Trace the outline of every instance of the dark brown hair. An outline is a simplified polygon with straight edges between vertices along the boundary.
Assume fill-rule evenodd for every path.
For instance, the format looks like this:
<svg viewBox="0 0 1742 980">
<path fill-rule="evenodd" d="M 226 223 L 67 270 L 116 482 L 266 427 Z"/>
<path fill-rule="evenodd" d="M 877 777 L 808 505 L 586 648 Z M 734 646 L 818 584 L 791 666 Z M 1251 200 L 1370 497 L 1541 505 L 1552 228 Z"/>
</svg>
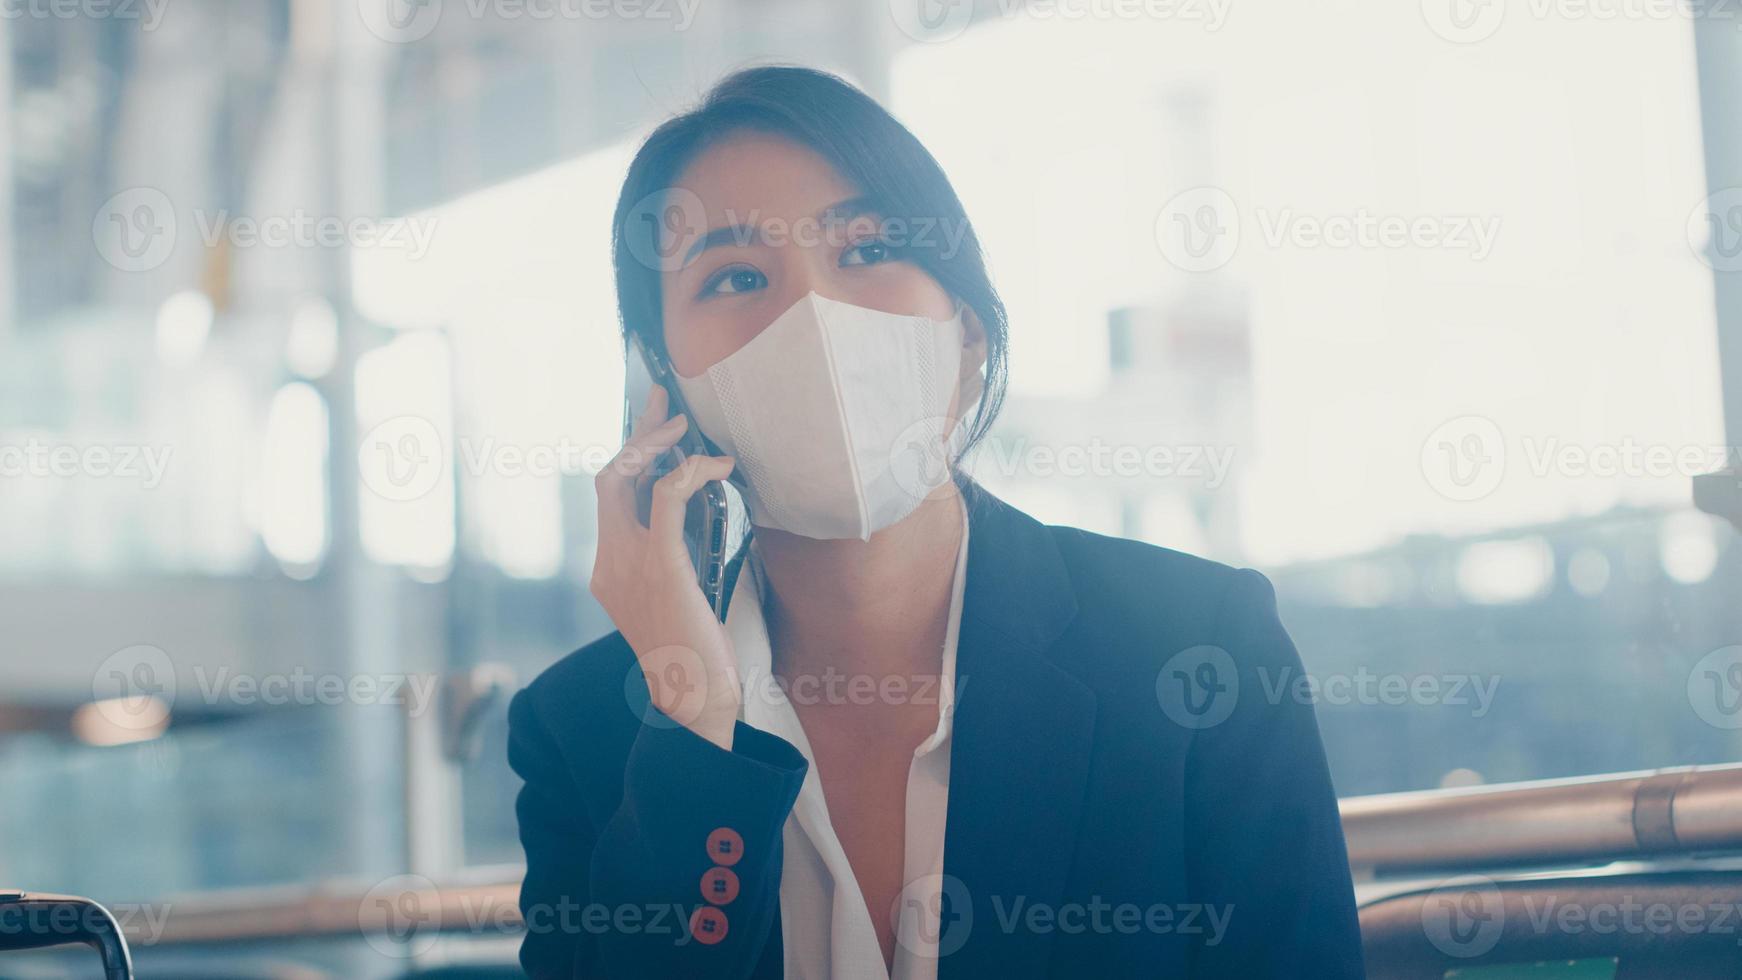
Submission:
<svg viewBox="0 0 1742 980">
<path fill-rule="evenodd" d="M 1007 384 L 1008 314 L 987 273 L 982 249 L 958 197 L 939 164 L 912 133 L 871 97 L 835 75 L 804 67 L 768 66 L 737 71 L 715 85 L 697 108 L 666 121 L 644 141 L 627 171 L 613 219 L 613 260 L 622 330 L 658 352 L 664 350 L 660 266 L 636 235 L 657 235 L 667 193 L 686 167 L 714 142 L 748 129 L 787 138 L 818 153 L 858 190 L 890 227 L 899 222 L 912 233 L 895 249 L 900 259 L 913 262 L 976 314 L 987 335 L 986 387 L 967 435 L 970 448 L 986 434 L 1001 407 Z"/>
</svg>

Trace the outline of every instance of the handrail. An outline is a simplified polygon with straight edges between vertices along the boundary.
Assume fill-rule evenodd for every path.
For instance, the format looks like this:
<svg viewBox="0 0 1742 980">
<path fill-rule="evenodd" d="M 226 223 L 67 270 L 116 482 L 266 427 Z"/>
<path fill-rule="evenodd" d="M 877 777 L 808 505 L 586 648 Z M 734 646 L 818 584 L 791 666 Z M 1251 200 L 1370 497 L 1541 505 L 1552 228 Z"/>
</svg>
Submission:
<svg viewBox="0 0 1742 980">
<path fill-rule="evenodd" d="M 1599 776 L 1349 798 L 1340 804 L 1350 863 L 1359 877 L 1407 870 L 1446 870 L 1625 859 L 1672 854 L 1742 849 L 1742 764 L 1702 767 L 1686 767 Z"/>
<path fill-rule="evenodd" d="M 1742 763 L 1358 797 L 1340 801 L 1350 863 L 1359 881 L 1393 873 L 1582 863 L 1718 851 L 1742 851 Z M 122 926 L 135 946 L 255 941 L 297 937 L 452 932 L 502 936 L 525 928 L 517 904 L 520 867 L 478 868 L 441 882 L 406 875 L 373 884 L 353 882 L 232 891 L 164 900 L 138 912 L 123 906 Z"/>
<path fill-rule="evenodd" d="M 444 932 L 469 932 L 479 935 L 516 933 L 524 927 L 518 903 L 521 866 L 475 868 L 439 882 L 417 875 L 398 875 L 377 882 L 331 881 L 311 886 L 297 885 L 225 890 L 182 897 L 174 896 L 142 906 L 119 906 L 123 930 L 136 947 L 338 936 L 387 935 L 401 939 Z"/>
<path fill-rule="evenodd" d="M 121 929 L 110 911 L 95 901 L 82 897 L 32 892 L 0 891 L 0 951 L 28 950 L 77 943 L 89 946 L 101 955 L 105 980 L 131 980 L 133 974 L 129 947 Z"/>
</svg>

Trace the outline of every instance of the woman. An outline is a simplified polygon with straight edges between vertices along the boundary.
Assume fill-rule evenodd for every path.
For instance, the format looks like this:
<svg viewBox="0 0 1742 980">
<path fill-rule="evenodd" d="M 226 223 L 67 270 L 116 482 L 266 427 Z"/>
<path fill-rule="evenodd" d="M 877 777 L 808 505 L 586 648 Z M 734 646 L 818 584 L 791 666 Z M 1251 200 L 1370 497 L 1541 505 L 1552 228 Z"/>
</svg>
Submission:
<svg viewBox="0 0 1742 980">
<path fill-rule="evenodd" d="M 726 78 L 697 109 L 657 129 L 632 162 L 613 228 L 620 312 L 632 352 L 645 348 L 694 417 L 667 412 L 672 393 L 657 385 L 621 455 L 598 476 L 599 550 L 591 590 L 620 629 L 555 665 L 512 702 L 510 759 L 525 781 L 517 809 L 526 856 L 524 966 L 533 977 L 1361 976 L 1357 922 L 1335 800 L 1310 704 L 1268 693 L 1300 666 L 1264 577 L 1168 550 L 1039 523 L 983 491 L 954 466 L 996 417 L 1005 381 L 1006 318 L 959 200 L 933 157 L 873 100 L 833 76 L 798 68 L 756 68 Z M 728 569 L 724 625 L 704 597 L 683 541 L 684 506 L 706 481 L 731 480 L 744 494 L 755 533 Z M 693 425 L 711 448 L 655 479 L 652 464 Z"/>
</svg>

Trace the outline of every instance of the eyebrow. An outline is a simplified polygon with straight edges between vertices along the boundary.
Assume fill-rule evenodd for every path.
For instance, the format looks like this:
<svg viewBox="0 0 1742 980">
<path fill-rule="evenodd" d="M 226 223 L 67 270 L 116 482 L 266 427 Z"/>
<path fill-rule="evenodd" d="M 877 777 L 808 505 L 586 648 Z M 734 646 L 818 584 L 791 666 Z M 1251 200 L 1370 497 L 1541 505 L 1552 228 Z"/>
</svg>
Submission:
<svg viewBox="0 0 1742 980">
<path fill-rule="evenodd" d="M 686 253 L 681 266 L 686 267 L 704 252 L 715 247 L 753 243 L 761 238 L 761 230 L 754 226 L 736 222 L 731 224 L 710 229 L 693 243 Z M 869 195 L 860 195 L 831 204 L 820 211 L 815 217 L 825 220 L 850 221 L 863 215 L 881 212 Z"/>
</svg>

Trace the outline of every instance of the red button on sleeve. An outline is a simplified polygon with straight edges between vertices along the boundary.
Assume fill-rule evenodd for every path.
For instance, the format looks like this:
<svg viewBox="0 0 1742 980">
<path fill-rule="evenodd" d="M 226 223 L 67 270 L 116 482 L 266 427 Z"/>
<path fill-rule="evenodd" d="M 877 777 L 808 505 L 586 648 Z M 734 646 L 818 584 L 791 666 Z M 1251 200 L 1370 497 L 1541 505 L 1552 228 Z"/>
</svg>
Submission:
<svg viewBox="0 0 1742 980">
<path fill-rule="evenodd" d="M 710 905 L 705 905 L 697 908 L 690 918 L 690 931 L 696 941 L 705 945 L 716 944 L 724 939 L 728 930 L 727 917 L 721 909 Z"/>
<path fill-rule="evenodd" d="M 724 867 L 715 867 L 703 874 L 701 881 L 701 889 L 704 899 L 716 905 L 724 905 L 733 901 L 739 895 L 740 885 L 738 877 L 731 869 Z"/>
<path fill-rule="evenodd" d="M 742 857 L 744 844 L 740 834 L 728 827 L 718 827 L 707 837 L 707 850 L 710 857 L 718 864 L 724 866 L 734 866 Z"/>
</svg>

